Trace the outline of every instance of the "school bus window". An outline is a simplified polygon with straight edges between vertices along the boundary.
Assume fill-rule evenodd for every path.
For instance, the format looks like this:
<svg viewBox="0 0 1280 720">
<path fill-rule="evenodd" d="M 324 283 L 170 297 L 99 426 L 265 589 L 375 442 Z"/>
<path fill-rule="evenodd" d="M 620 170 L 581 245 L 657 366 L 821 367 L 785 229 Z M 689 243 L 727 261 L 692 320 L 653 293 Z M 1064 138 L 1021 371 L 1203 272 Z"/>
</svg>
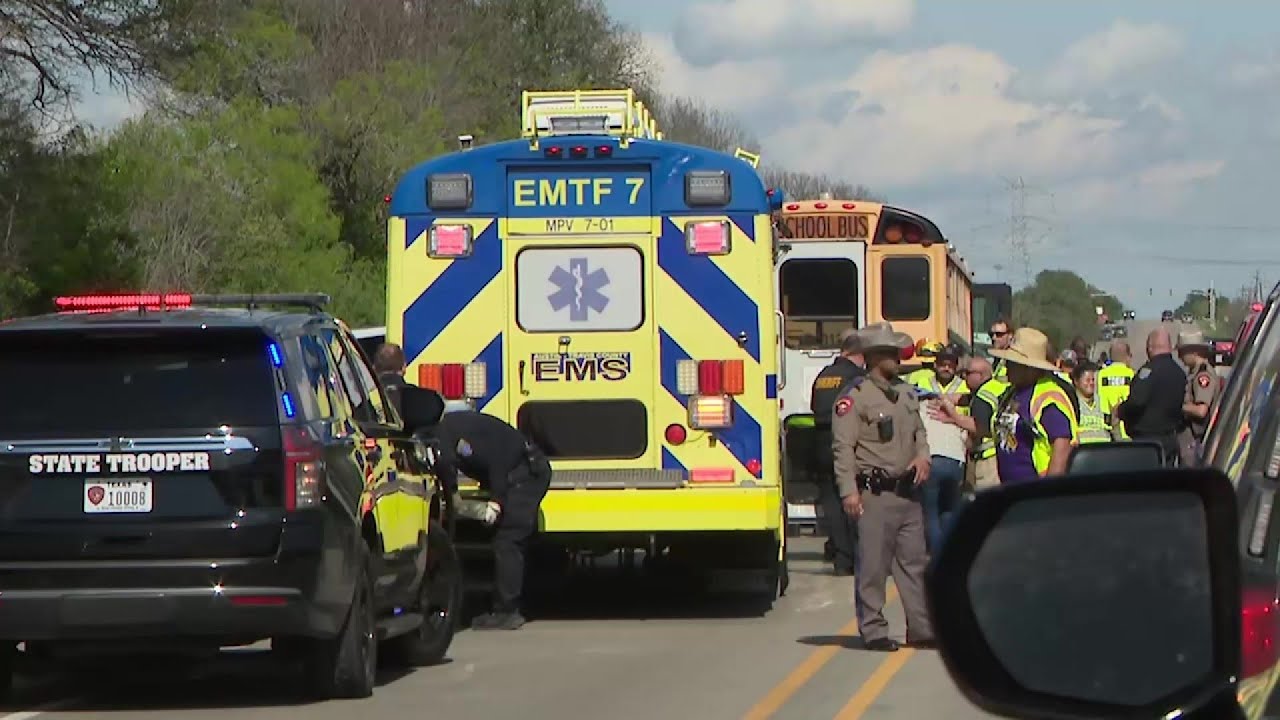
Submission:
<svg viewBox="0 0 1280 720">
<path fill-rule="evenodd" d="M 786 345 L 793 349 L 830 349 L 838 346 L 841 331 L 859 326 L 858 301 L 860 292 L 857 267 L 852 260 L 840 258 L 808 259 L 797 258 L 785 261 L 780 270 L 779 277 L 782 310 L 786 319 Z"/>
<path fill-rule="evenodd" d="M 929 319 L 931 305 L 930 264 L 928 258 L 919 256 L 884 257 L 881 268 L 881 313 L 884 319 L 890 321 L 919 321 Z"/>
</svg>

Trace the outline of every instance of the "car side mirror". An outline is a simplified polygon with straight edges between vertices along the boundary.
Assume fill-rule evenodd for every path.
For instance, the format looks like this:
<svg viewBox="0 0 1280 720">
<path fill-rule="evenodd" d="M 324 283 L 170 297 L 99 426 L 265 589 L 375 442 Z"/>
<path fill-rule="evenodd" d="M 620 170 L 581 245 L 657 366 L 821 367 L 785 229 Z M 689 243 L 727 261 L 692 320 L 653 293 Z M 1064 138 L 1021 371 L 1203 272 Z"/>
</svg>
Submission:
<svg viewBox="0 0 1280 720">
<path fill-rule="evenodd" d="M 1165 466 L 1164 448 L 1157 442 L 1136 440 L 1134 441 L 1081 444 L 1073 449 L 1068 459 L 1066 473 L 1072 475 L 1097 473 L 1141 471 L 1158 469 Z"/>
<path fill-rule="evenodd" d="M 411 433 L 416 433 L 439 423 L 445 408 L 445 403 L 439 394 L 432 390 L 405 384 L 400 390 L 401 402 L 401 413 L 405 429 Z"/>
<path fill-rule="evenodd" d="M 1064 476 L 981 491 L 961 512 L 926 574 L 926 591 L 940 653 L 953 680 L 974 704 L 998 716 L 1026 718 L 1174 718 L 1240 717 L 1234 692 L 1241 667 L 1241 585 L 1235 493 L 1226 477 L 1214 469 L 1165 470 Z"/>
</svg>

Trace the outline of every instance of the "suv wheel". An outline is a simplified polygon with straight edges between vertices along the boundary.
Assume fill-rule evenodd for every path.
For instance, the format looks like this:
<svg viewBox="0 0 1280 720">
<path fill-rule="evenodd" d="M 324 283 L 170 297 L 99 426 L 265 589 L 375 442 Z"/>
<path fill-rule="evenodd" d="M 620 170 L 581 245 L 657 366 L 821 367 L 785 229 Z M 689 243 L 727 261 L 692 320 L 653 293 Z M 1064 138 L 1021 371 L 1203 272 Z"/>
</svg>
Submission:
<svg viewBox="0 0 1280 720">
<path fill-rule="evenodd" d="M 356 586 L 351 605 L 342 628 L 336 637 L 315 641 L 315 646 L 304 660 L 304 670 L 311 692 L 323 698 L 366 698 L 372 695 L 376 682 L 377 660 L 377 630 L 373 592 L 374 582 L 367 549 L 361 551 L 362 572 Z"/>
<path fill-rule="evenodd" d="M 418 593 L 418 601 L 412 611 L 423 614 L 423 623 L 417 630 L 391 639 L 384 644 L 388 661 L 400 665 L 419 667 L 437 664 L 443 660 L 450 646 L 456 630 L 464 595 L 461 563 L 452 539 L 439 522 L 432 520 L 427 535 L 427 566 Z"/>
</svg>

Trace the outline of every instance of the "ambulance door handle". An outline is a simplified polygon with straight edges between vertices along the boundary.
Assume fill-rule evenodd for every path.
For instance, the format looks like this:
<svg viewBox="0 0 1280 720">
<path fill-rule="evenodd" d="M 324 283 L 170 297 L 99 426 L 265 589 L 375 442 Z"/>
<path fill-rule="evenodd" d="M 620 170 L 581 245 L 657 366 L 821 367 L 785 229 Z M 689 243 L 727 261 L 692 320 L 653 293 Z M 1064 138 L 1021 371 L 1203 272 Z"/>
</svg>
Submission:
<svg viewBox="0 0 1280 720">
<path fill-rule="evenodd" d="M 529 393 L 525 386 L 525 376 L 527 364 L 525 360 L 520 360 L 518 363 L 519 389 L 520 394 L 528 397 Z"/>
<path fill-rule="evenodd" d="M 782 311 L 775 311 L 777 340 L 779 363 L 779 372 L 776 384 L 778 391 L 786 387 L 786 356 L 785 333 L 785 319 Z"/>
</svg>

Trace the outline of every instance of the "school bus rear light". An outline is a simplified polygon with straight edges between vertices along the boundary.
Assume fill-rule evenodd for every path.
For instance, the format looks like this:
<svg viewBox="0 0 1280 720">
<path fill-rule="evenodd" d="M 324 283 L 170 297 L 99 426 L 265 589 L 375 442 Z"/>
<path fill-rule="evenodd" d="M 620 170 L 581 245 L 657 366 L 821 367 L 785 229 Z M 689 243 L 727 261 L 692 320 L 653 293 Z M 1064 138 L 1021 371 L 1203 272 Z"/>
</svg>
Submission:
<svg viewBox="0 0 1280 720">
<path fill-rule="evenodd" d="M 487 366 L 482 362 L 475 363 L 425 364 L 418 366 L 418 386 L 434 390 L 447 400 L 473 399 L 483 397 L 487 391 Z"/>
<path fill-rule="evenodd" d="M 718 395 L 714 396 L 700 395 L 689 399 L 689 410 L 690 426 L 696 429 L 721 429 L 730 427 L 732 423 L 732 413 L 733 399 L 727 395 Z"/>
<path fill-rule="evenodd" d="M 429 231 L 428 256 L 434 258 L 456 258 L 470 256 L 472 249 L 472 228 L 468 225 L 433 225 Z"/>
<path fill-rule="evenodd" d="M 690 222 L 685 225 L 686 246 L 689 253 L 697 255 L 721 255 L 728 254 L 730 250 L 730 230 L 728 221 L 712 221 L 710 222 Z"/>
</svg>

